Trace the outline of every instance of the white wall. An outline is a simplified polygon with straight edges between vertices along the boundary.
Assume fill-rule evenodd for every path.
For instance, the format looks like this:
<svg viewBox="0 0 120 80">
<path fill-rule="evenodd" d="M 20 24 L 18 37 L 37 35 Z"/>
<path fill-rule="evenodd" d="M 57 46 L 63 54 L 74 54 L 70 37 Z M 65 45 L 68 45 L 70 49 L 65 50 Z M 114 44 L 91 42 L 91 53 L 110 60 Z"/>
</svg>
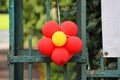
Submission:
<svg viewBox="0 0 120 80">
<path fill-rule="evenodd" d="M 102 5 L 102 30 L 103 34 L 102 32 L 103 36 L 103 52 L 108 52 L 108 56 L 106 57 L 120 57 L 120 0 L 101 0 L 102 2 L 101 7 Z"/>
</svg>

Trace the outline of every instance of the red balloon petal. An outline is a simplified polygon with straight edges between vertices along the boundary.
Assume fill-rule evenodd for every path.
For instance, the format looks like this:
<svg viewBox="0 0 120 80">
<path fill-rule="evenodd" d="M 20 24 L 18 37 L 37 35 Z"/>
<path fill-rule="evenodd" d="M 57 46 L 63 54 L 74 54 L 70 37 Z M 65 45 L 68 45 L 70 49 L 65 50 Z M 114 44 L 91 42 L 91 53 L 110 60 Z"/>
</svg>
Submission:
<svg viewBox="0 0 120 80">
<path fill-rule="evenodd" d="M 68 36 L 67 41 L 65 45 L 66 49 L 71 53 L 76 54 L 82 50 L 82 40 L 79 38 L 75 36 L 73 37 L 69 37 Z"/>
<path fill-rule="evenodd" d="M 41 53 L 47 56 L 51 56 L 51 54 L 55 48 L 55 46 L 53 44 L 51 39 L 49 38 L 43 37 L 45 38 L 40 39 L 38 43 L 38 48 Z"/>
<path fill-rule="evenodd" d="M 71 53 L 69 53 L 69 61 L 73 56 L 73 54 Z"/>
<path fill-rule="evenodd" d="M 59 47 L 61 48 L 55 48 L 55 49 L 52 54 L 51 58 L 54 63 L 60 66 L 61 66 L 67 63 L 70 58 L 70 54 L 69 53 L 64 47 Z"/>
<path fill-rule="evenodd" d="M 60 29 L 58 23 L 54 21 L 49 21 L 47 22 L 46 22 L 42 28 L 42 31 L 45 36 L 51 38 L 54 32 L 61 30 Z"/>
<path fill-rule="evenodd" d="M 71 36 L 75 36 L 76 35 L 78 31 L 78 27 L 77 26 L 74 22 L 70 21 L 66 21 L 62 23 L 61 26 L 61 31 L 62 31 L 67 35 Z"/>
</svg>

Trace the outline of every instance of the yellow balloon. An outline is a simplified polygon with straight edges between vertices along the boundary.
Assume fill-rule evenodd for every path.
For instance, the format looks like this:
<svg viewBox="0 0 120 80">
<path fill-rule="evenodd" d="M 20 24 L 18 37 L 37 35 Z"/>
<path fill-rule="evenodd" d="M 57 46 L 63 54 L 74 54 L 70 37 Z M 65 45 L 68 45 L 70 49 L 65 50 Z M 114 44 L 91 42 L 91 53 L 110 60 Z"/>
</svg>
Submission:
<svg viewBox="0 0 120 80">
<path fill-rule="evenodd" d="M 56 31 L 52 36 L 52 40 L 53 44 L 59 47 L 64 45 L 66 42 L 66 36 L 63 32 L 59 31 Z"/>
</svg>

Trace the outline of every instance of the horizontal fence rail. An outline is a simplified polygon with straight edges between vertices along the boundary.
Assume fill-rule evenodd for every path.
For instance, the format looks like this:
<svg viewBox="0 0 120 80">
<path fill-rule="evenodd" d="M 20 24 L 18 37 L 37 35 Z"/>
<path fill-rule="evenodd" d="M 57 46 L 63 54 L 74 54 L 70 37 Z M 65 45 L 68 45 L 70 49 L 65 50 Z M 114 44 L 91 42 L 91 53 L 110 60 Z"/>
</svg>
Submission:
<svg viewBox="0 0 120 80">
<path fill-rule="evenodd" d="M 49 57 L 45 57 L 44 55 L 44 57 L 38 56 L 11 56 L 13 57 L 8 57 L 9 61 L 9 63 L 23 63 L 27 62 L 25 63 L 32 62 L 32 63 L 35 62 L 44 62 L 42 63 L 47 62 L 52 62 L 52 61 Z M 74 62 L 85 63 L 86 61 L 86 59 L 82 57 L 77 56 L 73 56 L 71 60 L 68 62 Z"/>
</svg>

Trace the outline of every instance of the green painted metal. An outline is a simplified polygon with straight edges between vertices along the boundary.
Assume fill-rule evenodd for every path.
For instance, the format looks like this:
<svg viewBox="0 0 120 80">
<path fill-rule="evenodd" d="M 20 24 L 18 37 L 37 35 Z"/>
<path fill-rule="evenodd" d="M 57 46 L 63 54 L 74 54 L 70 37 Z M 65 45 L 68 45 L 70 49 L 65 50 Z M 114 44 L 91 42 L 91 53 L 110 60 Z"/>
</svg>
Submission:
<svg viewBox="0 0 120 80">
<path fill-rule="evenodd" d="M 15 19 L 14 17 L 15 24 L 14 29 L 15 27 L 14 33 L 15 31 L 15 39 L 14 37 L 15 41 L 15 43 L 14 41 L 15 45 L 14 48 L 15 46 L 15 53 L 16 57 L 18 54 L 18 50 L 23 48 L 23 17 L 22 13 L 23 9 L 22 11 L 23 6 L 22 2 L 23 4 L 23 0 L 15 0 L 14 3 L 14 7 L 15 5 L 14 9 Z M 23 80 L 23 74 L 24 76 L 23 71 L 23 63 L 15 63 L 15 73 L 14 71 L 15 76 L 15 80 Z"/>
<path fill-rule="evenodd" d="M 50 19 L 50 0 L 46 0 L 46 15 L 47 13 L 46 21 L 49 21 Z M 49 80 L 50 80 L 50 62 L 47 62 L 46 69 L 46 79 Z"/>
<path fill-rule="evenodd" d="M 50 80 L 50 69 L 51 59 L 43 55 L 37 50 L 32 50 L 32 42 L 30 38 L 29 41 L 29 49 L 23 49 L 23 25 L 22 10 L 23 0 L 9 0 L 9 6 L 10 24 L 10 51 L 8 55 L 8 61 L 10 69 L 9 74 L 9 80 L 23 80 L 23 63 L 28 63 L 28 79 L 31 80 L 32 80 L 32 63 L 36 62 L 45 63 L 46 63 L 46 80 Z M 85 70 L 87 69 L 86 66 L 87 66 L 89 62 L 88 57 L 88 53 L 86 43 L 86 0 L 77 0 L 77 8 L 76 21 L 79 28 L 79 31 L 78 36 L 82 38 L 83 42 L 83 48 L 82 52 L 78 55 L 73 56 L 72 59 L 68 62 L 72 62 L 77 64 L 77 76 L 76 80 L 87 80 L 87 77 L 94 77 L 100 78 L 107 77 L 116 77 L 120 79 L 120 58 L 118 58 L 118 69 L 116 70 L 105 70 L 104 65 L 104 59 L 102 56 L 100 60 L 101 68 L 100 70 Z M 46 0 L 46 13 L 47 17 L 46 20 L 49 21 L 50 19 L 50 0 Z M 63 66 L 63 74 L 64 80 L 67 80 L 67 64 Z M 58 16 L 59 17 L 60 17 L 59 13 Z M 60 20 L 58 20 L 59 22 L 60 24 Z M 59 0 L 56 1 L 59 2 Z M 94 78 L 90 78 L 92 79 Z"/>
<path fill-rule="evenodd" d="M 33 63 L 34 62 L 43 62 L 41 63 L 48 62 L 52 62 L 50 58 L 46 57 L 36 56 L 31 56 L 27 55 L 29 56 L 18 56 L 8 57 L 9 61 L 9 63 L 23 63 L 28 62 L 26 63 L 31 62 Z M 82 57 L 77 56 L 73 56 L 71 60 L 68 62 L 74 62 L 85 63 L 86 61 L 86 59 Z"/>
<path fill-rule="evenodd" d="M 120 58 L 117 59 L 118 67 L 117 65 L 119 71 L 120 69 Z"/>
<path fill-rule="evenodd" d="M 77 0 L 77 12 L 78 10 L 77 15 L 77 23 L 80 30 L 79 31 L 78 37 L 79 36 L 82 38 L 83 42 L 83 47 L 82 54 L 81 52 L 82 57 L 86 58 L 87 61 L 87 55 L 86 42 L 86 0 Z M 79 74 L 77 76 L 77 80 L 81 79 L 82 80 L 86 80 L 86 63 L 81 64 L 79 63 L 78 62 L 79 67 L 78 65 L 78 71 L 80 67 L 80 72 L 76 73 Z"/>
<path fill-rule="evenodd" d="M 28 64 L 28 80 L 32 80 L 32 63 L 30 61 Z M 32 55 L 31 50 L 32 52 L 32 39 L 31 38 L 28 40 L 29 44 L 29 57 L 33 56 Z M 31 61 L 31 58 L 30 59 Z"/>
<path fill-rule="evenodd" d="M 10 34 L 10 39 L 9 37 L 10 41 L 9 39 L 10 43 L 10 51 L 8 56 L 10 57 L 14 56 L 15 50 L 14 44 L 15 46 L 14 42 L 15 38 L 14 40 L 14 0 L 9 0 L 9 13 L 10 17 L 9 15 L 10 27 L 10 32 L 9 30 Z M 9 64 L 9 70 L 10 68 L 9 73 L 9 79 L 11 80 L 15 80 L 14 77 L 14 64 Z"/>
<path fill-rule="evenodd" d="M 101 70 L 104 70 L 104 59 L 101 55 L 100 62 L 101 66 L 100 64 Z"/>
<path fill-rule="evenodd" d="M 22 19 L 23 21 L 22 17 L 22 13 L 21 15 L 22 11 L 22 3 L 21 5 L 22 1 L 22 0 L 17 1 L 19 0 L 17 0 L 13 1 L 15 0 L 10 0 L 9 3 L 10 3 L 9 7 L 10 21 L 10 51 L 9 56 L 11 56 L 11 57 L 18 54 L 17 51 L 20 47 L 21 49 L 23 44 L 21 39 L 23 38 L 22 31 L 23 33 L 22 29 L 23 31 L 22 26 Z M 24 66 L 20 63 L 18 64 L 9 64 L 10 66 L 10 80 L 23 80 L 23 67 L 21 66 Z"/>
<path fill-rule="evenodd" d="M 87 53 L 86 39 L 86 0 L 80 0 L 81 2 L 81 37 L 83 41 L 83 45 L 82 56 L 86 58 L 87 60 L 88 53 L 87 55 L 88 51 Z M 87 76 L 85 72 L 86 72 L 86 63 L 82 63 L 84 64 L 81 64 L 81 80 L 86 80 L 87 78 L 86 79 Z"/>
<path fill-rule="evenodd" d="M 50 0 L 46 0 L 46 12 L 47 18 L 46 16 L 46 21 L 49 21 L 50 19 Z"/>
<path fill-rule="evenodd" d="M 116 67 L 118 67 L 118 71 L 120 71 L 120 58 L 117 59 L 118 66 Z M 120 80 L 120 78 L 117 79 Z"/>
<path fill-rule="evenodd" d="M 66 63 L 63 67 L 63 69 L 64 75 L 63 73 L 64 76 L 64 80 L 67 80 L 67 64 Z"/>
<path fill-rule="evenodd" d="M 120 76 L 120 71 L 118 70 L 90 70 L 92 71 L 87 71 L 87 75 L 86 73 L 87 77 L 100 77 L 98 78 L 103 77 L 112 77 L 116 78 L 114 77 L 119 78 Z"/>
</svg>

